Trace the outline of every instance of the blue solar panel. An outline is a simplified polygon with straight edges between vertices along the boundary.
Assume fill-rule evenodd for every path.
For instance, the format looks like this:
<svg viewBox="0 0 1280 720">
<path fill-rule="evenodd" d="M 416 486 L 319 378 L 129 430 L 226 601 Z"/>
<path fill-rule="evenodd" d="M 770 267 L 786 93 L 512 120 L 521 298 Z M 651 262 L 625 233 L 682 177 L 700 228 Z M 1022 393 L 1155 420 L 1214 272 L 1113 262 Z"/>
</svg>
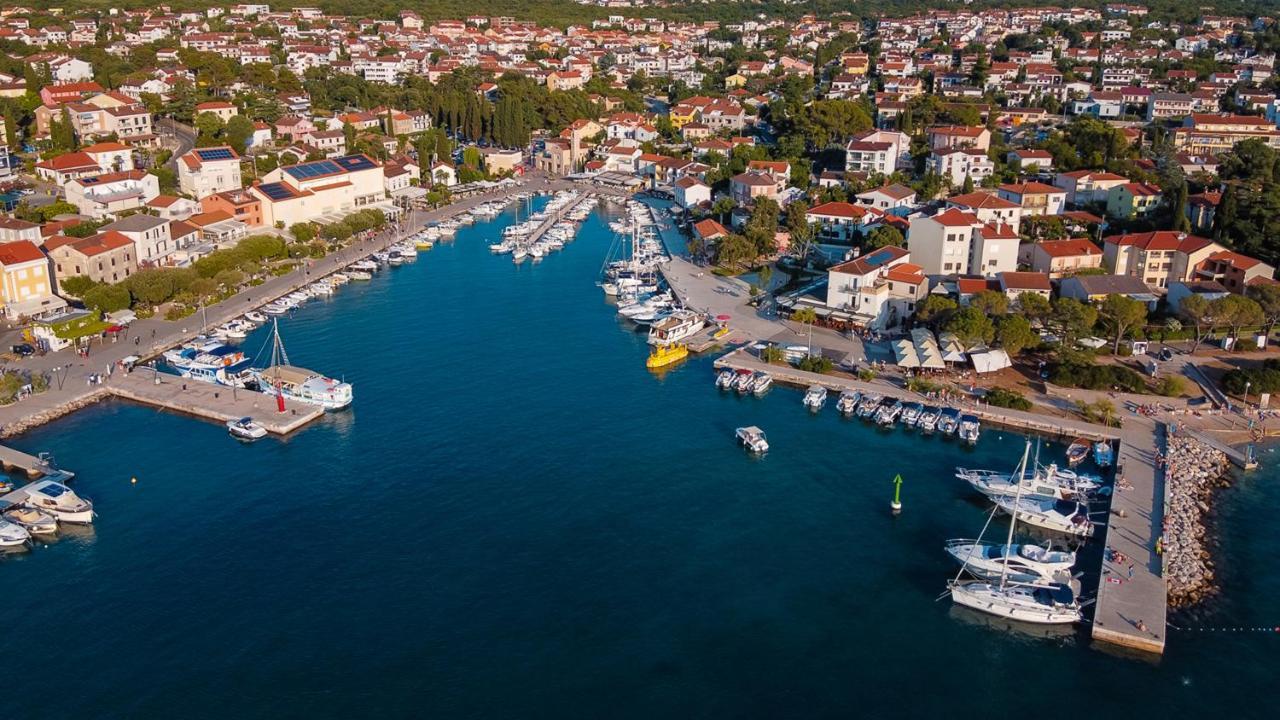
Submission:
<svg viewBox="0 0 1280 720">
<path fill-rule="evenodd" d="M 341 168 L 333 162 L 329 160 L 321 160 L 285 168 L 286 172 L 295 177 L 301 179 L 308 179 L 333 174 L 341 173 Z"/>
<path fill-rule="evenodd" d="M 209 148 L 205 149 L 200 149 L 196 151 L 199 158 L 206 161 L 225 160 L 233 159 L 234 156 L 231 150 L 227 148 Z"/>
<path fill-rule="evenodd" d="M 272 200 L 281 200 L 293 197 L 293 192 L 282 183 L 270 183 L 258 186 L 259 190 Z"/>
<path fill-rule="evenodd" d="M 357 154 L 338 158 L 334 161 L 339 164 L 348 171 L 352 171 L 368 169 L 378 167 L 375 163 L 366 156 Z"/>
</svg>

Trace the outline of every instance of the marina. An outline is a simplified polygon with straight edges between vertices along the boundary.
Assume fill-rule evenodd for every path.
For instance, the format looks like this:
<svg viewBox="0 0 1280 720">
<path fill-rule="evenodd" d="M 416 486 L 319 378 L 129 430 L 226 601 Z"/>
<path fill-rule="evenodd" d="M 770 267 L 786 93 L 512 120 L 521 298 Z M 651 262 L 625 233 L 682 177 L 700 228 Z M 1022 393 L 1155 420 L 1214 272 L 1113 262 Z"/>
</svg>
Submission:
<svg viewBox="0 0 1280 720">
<path fill-rule="evenodd" d="M 741 349 L 717 360 L 689 355 L 656 374 L 639 365 L 651 351 L 647 329 L 620 333 L 617 305 L 591 284 L 614 234 L 600 210 L 583 222 L 573 251 L 536 266 L 494 262 L 487 243 L 516 212 L 510 207 L 492 221 L 478 219 L 423 256 L 276 316 L 292 360 L 348 378 L 358 394 L 348 410 L 316 413 L 285 441 L 236 442 L 224 424 L 248 416 L 265 427 L 279 416 L 271 396 L 245 393 L 184 378 L 143 367 L 107 378 L 102 391 L 127 386 L 163 402 L 198 393 L 209 423 L 131 403 L 102 402 L 14 439 L 17 450 L 49 450 L 78 473 L 77 489 L 103 514 L 92 527 L 71 527 L 0 565 L 25 591 L 12 610 L 58 628 L 53 637 L 96 636 L 118 647 L 116 668 L 93 662 L 90 651 L 68 643 L 67 660 L 95 671 L 82 682 L 81 697 L 111 707 L 125 682 L 135 711 L 206 703 L 224 693 L 201 682 L 211 666 L 239 661 L 220 653 L 227 631 L 258 638 L 252 651 L 272 655 L 278 642 L 293 649 L 275 660 L 286 674 L 242 682 L 222 710 L 305 712 L 322 707 L 317 692 L 361 688 L 376 692 L 389 706 L 450 713 L 467 706 L 488 715 L 519 714 L 519 700 L 573 690 L 552 669 L 605 657 L 588 675 L 593 685 L 624 688 L 637 667 L 718 666 L 740 683 L 765 671 L 789 687 L 812 684 L 844 708 L 892 716 L 899 704 L 848 690 L 848 666 L 868 682 L 893 683 L 892 667 L 916 661 L 923 642 L 939 670 L 989 656 L 991 673 L 1015 673 L 1033 665 L 1055 677 L 1077 678 L 1080 662 L 1112 679 L 1093 699 L 1112 704 L 1146 688 L 1158 695 L 1152 711 L 1175 712 L 1180 690 L 1146 665 L 1090 651 L 1090 624 L 1049 636 L 934 599 L 958 563 L 941 545 L 980 528 L 991 504 L 955 475 L 955 466 L 1011 469 L 1029 431 L 1047 438 L 1041 457 L 1065 464 L 1065 447 L 1076 438 L 1121 438 L 1114 468 L 1132 486 L 1112 501 L 1129 510 L 1078 551 L 1077 571 L 1103 628 L 1125 633 L 1121 615 L 1159 629 L 1164 617 L 1129 608 L 1149 598 L 1140 566 L 1125 584 L 1099 584 L 1100 549 L 1111 545 L 1135 560 L 1140 479 L 1127 452 L 1129 428 L 1104 434 L 1082 424 L 969 405 L 945 408 L 899 388 L 760 362 Z M 1165 657 L 1165 671 L 1194 678 L 1196 692 L 1214 692 L 1243 682 L 1223 659 L 1258 648 L 1242 637 L 1207 645 L 1193 637 L 1184 653 Z M 642 700 L 631 716 L 671 713 L 710 702 L 748 714 L 755 703 L 721 691 L 718 680 L 666 671 L 670 702 Z M 539 361 L 504 365 L 504 383 L 534 392 L 525 403 L 458 383 L 499 328 L 506 343 Z M 166 652 L 172 633 L 137 633 L 136 603 L 157 627 L 181 628 L 184 659 L 173 688 L 128 685 L 147 659 Z M 369 630 L 379 652 L 307 630 L 354 614 L 376 614 L 388 623 Z M 375 544 L 315 530 L 340 524 L 356 506 L 378 507 L 386 522 Z M 839 409 L 843 391 L 858 392 L 871 411 L 902 402 L 893 425 L 849 421 Z M 575 620 L 515 639 L 509 630 L 548 617 L 586 618 L 609 637 L 578 633 Z M 406 324 L 404 308 L 429 307 L 441 297 L 466 297 L 468 313 L 425 313 Z M 79 589 L 56 617 L 36 600 L 71 578 Z M 737 427 L 767 433 L 768 453 L 748 453 L 734 440 Z M 531 657 L 521 678 L 493 669 L 494 652 Z M 573 711 L 610 715 L 618 696 L 577 698 Z M 271 323 L 262 322 L 235 343 L 249 355 L 269 338 Z M 829 393 L 821 411 L 804 411 L 804 389 L 818 383 Z M 893 473 L 904 476 L 902 515 L 889 514 Z M 383 658 L 386 651 L 427 671 L 403 678 Z M 980 422 L 980 438 L 968 445 L 956 436 L 966 414 Z M 941 671 L 934 692 L 955 695 L 970 685 Z M 389 338 L 408 348 L 450 347 L 432 355 L 382 351 Z M 395 547 L 431 547 L 431 558 L 407 563 Z M 371 482 L 334 472 L 357 458 Z M 676 431 L 654 419 L 675 414 L 695 420 Z M 682 466 L 680 477 L 654 477 L 655 462 Z M 353 577 L 379 592 L 353 591 L 332 577 Z M 219 619 L 206 628 L 182 622 L 192 612 Z M 709 386 L 726 371 L 733 384 L 718 391 Z M 944 712 L 946 703 L 925 701 L 916 710 Z M 423 655 L 423 636 L 447 668 Z M 492 699 L 493 682 L 509 687 L 508 698 Z M 814 650 L 835 642 L 843 648 L 835 657 Z M 1250 612 L 1265 614 L 1264 600 L 1248 598 Z M 368 669 L 353 677 L 343 671 L 352 661 Z M 689 607 L 672 609 L 671 597 L 690 597 Z M 305 547 L 279 540 L 305 536 Z"/>
</svg>

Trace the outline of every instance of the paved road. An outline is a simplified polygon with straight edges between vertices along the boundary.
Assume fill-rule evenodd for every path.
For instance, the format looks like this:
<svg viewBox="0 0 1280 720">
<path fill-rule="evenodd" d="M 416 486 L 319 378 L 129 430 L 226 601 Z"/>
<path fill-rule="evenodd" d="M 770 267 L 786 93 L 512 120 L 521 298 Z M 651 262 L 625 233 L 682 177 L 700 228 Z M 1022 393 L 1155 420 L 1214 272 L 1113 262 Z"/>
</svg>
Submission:
<svg viewBox="0 0 1280 720">
<path fill-rule="evenodd" d="M 167 167 L 177 172 L 177 162 L 179 157 L 194 148 L 196 137 L 196 130 L 171 118 L 162 118 L 156 122 L 161 128 L 168 131 L 176 142 L 176 146 L 170 158 L 166 163 Z"/>
</svg>

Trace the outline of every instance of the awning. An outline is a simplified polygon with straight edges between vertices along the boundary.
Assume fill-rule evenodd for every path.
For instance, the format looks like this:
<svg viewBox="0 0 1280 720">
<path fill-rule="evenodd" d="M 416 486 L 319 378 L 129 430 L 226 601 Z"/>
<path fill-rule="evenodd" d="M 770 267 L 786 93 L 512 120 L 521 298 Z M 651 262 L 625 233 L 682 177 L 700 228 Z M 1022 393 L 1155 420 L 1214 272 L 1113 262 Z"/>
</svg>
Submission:
<svg viewBox="0 0 1280 720">
<path fill-rule="evenodd" d="M 978 353 L 974 353 L 970 356 L 976 372 L 980 374 L 995 372 L 1005 368 L 1011 367 L 1011 362 L 1006 352 L 1000 349 L 996 349 Z"/>
<path fill-rule="evenodd" d="M 937 342 L 932 332 L 924 328 L 917 328 L 912 330 L 912 341 L 921 367 L 928 369 L 945 369 L 945 363 Z"/>
<path fill-rule="evenodd" d="M 921 366 L 919 357 L 916 352 L 914 343 L 906 339 L 900 339 L 893 341 L 892 346 L 895 354 L 896 364 L 901 367 L 908 368 L 917 368 Z"/>
</svg>

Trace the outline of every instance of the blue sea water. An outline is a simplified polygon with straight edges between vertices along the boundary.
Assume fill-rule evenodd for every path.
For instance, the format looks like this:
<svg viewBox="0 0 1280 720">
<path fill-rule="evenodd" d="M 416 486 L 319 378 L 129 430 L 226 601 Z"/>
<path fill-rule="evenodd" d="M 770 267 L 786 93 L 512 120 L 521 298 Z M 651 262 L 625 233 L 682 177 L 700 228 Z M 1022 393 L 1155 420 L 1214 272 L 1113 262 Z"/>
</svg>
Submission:
<svg viewBox="0 0 1280 720">
<path fill-rule="evenodd" d="M 22 450 L 52 450 L 100 511 L 97 526 L 0 562 L 0 592 L 6 629 L 0 636 L 10 690 L 0 715 L 7 718 L 614 718 L 935 717 L 1025 713 L 1040 718 L 1125 715 L 1267 717 L 1280 634 L 1175 631 L 1164 659 L 1153 663 L 1092 650 L 1085 631 L 1040 638 L 992 626 L 936 600 L 955 569 L 940 548 L 946 538 L 977 534 L 985 508 L 952 477 L 953 466 L 1010 467 L 1022 450 L 1022 438 L 988 429 L 976 449 L 841 419 L 832 408 L 808 414 L 795 391 L 777 388 L 761 400 L 716 392 L 709 358 L 693 359 L 660 376 L 644 369 L 644 337 L 621 325 L 593 281 L 610 245 L 608 228 L 596 214 L 575 242 L 535 267 L 487 253 L 508 216 L 461 230 L 455 239 L 280 323 L 292 362 L 344 377 L 355 385 L 356 404 L 285 440 L 238 444 L 218 425 L 122 403 L 102 404 L 18 438 Z M 1197 626 L 1280 625 L 1280 575 L 1275 560 L 1276 463 L 1221 495 L 1225 599 L 1179 622 Z M 732 440 L 735 426 L 764 427 L 774 449 L 762 459 L 749 458 Z M 897 473 L 904 477 L 904 515 L 893 519 L 886 510 Z M 261 331 L 244 343 L 254 351 L 265 341 Z"/>
</svg>

